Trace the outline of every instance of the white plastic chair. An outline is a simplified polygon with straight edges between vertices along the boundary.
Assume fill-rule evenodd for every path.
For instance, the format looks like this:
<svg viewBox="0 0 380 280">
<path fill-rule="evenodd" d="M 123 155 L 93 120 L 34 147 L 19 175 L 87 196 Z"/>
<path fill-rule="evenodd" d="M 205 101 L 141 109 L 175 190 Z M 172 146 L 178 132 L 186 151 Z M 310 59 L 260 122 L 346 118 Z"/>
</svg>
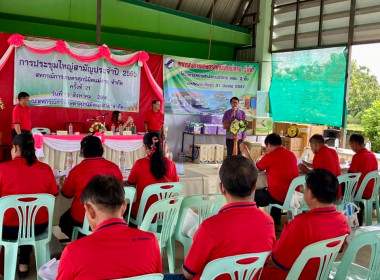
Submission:
<svg viewBox="0 0 380 280">
<path fill-rule="evenodd" d="M 174 274 L 174 269 L 175 257 L 173 254 L 174 250 L 173 250 L 171 241 L 173 236 L 176 222 L 177 222 L 179 211 L 183 198 L 182 196 L 178 196 L 158 201 L 152 204 L 149 208 L 140 226 L 140 230 L 153 232 L 156 236 L 162 253 L 164 248 L 166 248 L 167 255 L 169 267 L 169 272 Z"/>
<path fill-rule="evenodd" d="M 339 204 L 335 204 L 337 208 L 339 211 L 343 211 L 344 205 L 345 203 L 349 202 L 353 202 L 354 195 L 356 191 L 356 187 L 359 179 L 361 175 L 361 173 L 346 173 L 348 174 L 343 174 L 337 177 L 339 182 L 339 184 L 344 184 L 344 192 L 340 200 L 339 199 Z"/>
<path fill-rule="evenodd" d="M 373 204 L 375 204 L 377 219 L 378 223 L 380 223 L 380 214 L 379 209 L 380 211 L 379 200 L 380 178 L 380 171 L 372 171 L 367 174 L 364 178 L 358 190 L 353 199 L 357 203 L 363 203 L 364 207 L 363 212 L 364 210 L 364 221 L 367 226 L 372 224 L 372 216 Z M 374 186 L 371 198 L 367 199 L 363 199 L 363 194 L 366 187 L 369 182 L 373 182 Z"/>
<path fill-rule="evenodd" d="M 347 249 L 345 252 L 341 262 L 334 262 L 333 267 L 330 273 L 330 279 L 335 279 L 339 280 L 343 279 L 356 280 L 364 279 L 371 280 L 376 280 L 380 279 L 380 230 L 373 231 L 360 233 L 353 238 L 349 244 Z M 371 250 L 370 261 L 368 268 L 355 263 L 354 264 L 355 258 L 359 250 L 365 246 L 370 246 Z"/>
<path fill-rule="evenodd" d="M 158 200 L 166 199 L 172 197 L 181 193 L 183 187 L 182 183 L 176 182 L 167 182 L 161 183 L 152 184 L 146 187 L 143 191 L 140 201 L 138 212 L 136 218 L 132 217 L 130 218 L 130 222 L 138 226 L 142 224 L 143 219 L 146 205 L 150 197 L 153 196 L 157 197 Z"/>
<path fill-rule="evenodd" d="M 289 187 L 288 190 L 285 200 L 283 204 L 269 204 L 268 207 L 268 213 L 271 213 L 272 206 L 278 208 L 282 210 L 290 211 L 291 212 L 293 217 L 294 217 L 297 211 L 296 210 L 297 208 L 292 207 L 291 204 L 292 198 L 295 191 L 298 186 L 305 186 L 306 182 L 305 176 L 299 176 L 295 178 L 294 178 Z M 306 210 L 306 203 L 305 205 L 303 198 L 299 208 L 301 211 Z"/>
<path fill-rule="evenodd" d="M 261 270 L 264 265 L 266 260 L 270 253 L 269 250 L 268 252 L 244 254 L 233 256 L 226 257 L 214 260 L 208 263 L 202 273 L 200 280 L 209 280 L 216 279 L 220 275 L 224 274 L 228 274 L 232 280 L 250 280 L 255 279 L 255 276 L 261 274 Z M 248 263 L 238 263 L 241 261 L 251 259 L 253 260 Z"/>
<path fill-rule="evenodd" d="M 342 236 L 313 243 L 304 248 L 292 266 L 285 280 L 291 280 L 298 279 L 307 263 L 312 258 L 319 259 L 320 264 L 319 269 L 316 276 L 309 279 L 323 280 L 328 279 L 330 270 L 331 270 L 334 261 L 347 235 Z"/>
<path fill-rule="evenodd" d="M 30 245 L 34 247 L 36 260 L 36 272 L 43 265 L 49 261 L 50 257 L 49 243 L 51 239 L 53 215 L 55 199 L 51 194 L 24 194 L 22 195 L 11 195 L 0 198 L 0 219 L 1 223 L 0 230 L 0 246 L 2 246 L 5 251 L 4 268 L 4 280 L 11 280 L 15 279 L 15 275 L 17 260 L 18 247 L 24 245 Z M 18 239 L 14 240 L 7 240 L 3 239 L 3 228 L 2 224 L 4 219 L 4 213 L 9 209 L 13 209 L 17 212 L 19 223 Z M 46 231 L 36 236 L 34 231 L 35 219 L 37 214 L 41 208 L 46 208 L 48 213 L 48 225 Z M 24 201 L 27 198 L 32 201 Z"/>
<path fill-rule="evenodd" d="M 52 131 L 48 128 L 42 127 L 34 127 L 36 128 L 32 128 L 31 132 L 32 134 L 38 131 L 39 132 L 42 134 L 50 134 L 51 132 Z"/>
<path fill-rule="evenodd" d="M 183 244 L 184 248 L 184 257 L 186 257 L 193 240 L 191 237 L 185 236 L 182 232 L 182 228 L 185 221 L 186 214 L 189 208 L 196 208 L 198 216 L 198 227 L 202 222 L 202 221 L 218 213 L 219 209 L 227 203 L 223 195 L 219 194 L 204 194 L 202 195 L 196 195 L 185 197 L 181 205 L 177 223 L 174 235 L 174 239 L 178 241 Z M 172 240 L 173 248 L 176 246 L 174 242 L 176 241 Z"/>
</svg>

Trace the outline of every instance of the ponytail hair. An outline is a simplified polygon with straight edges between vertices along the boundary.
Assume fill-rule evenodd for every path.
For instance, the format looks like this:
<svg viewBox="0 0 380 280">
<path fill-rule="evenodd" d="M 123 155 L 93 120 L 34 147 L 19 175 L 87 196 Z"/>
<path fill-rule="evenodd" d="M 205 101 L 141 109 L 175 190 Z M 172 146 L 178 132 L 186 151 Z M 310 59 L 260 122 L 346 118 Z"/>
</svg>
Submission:
<svg viewBox="0 0 380 280">
<path fill-rule="evenodd" d="M 36 161 L 34 141 L 32 134 L 28 133 L 22 133 L 20 134 L 15 136 L 12 143 L 13 145 L 17 145 L 20 148 L 21 152 L 21 157 L 26 159 L 28 166 L 29 166 L 33 165 Z"/>
<path fill-rule="evenodd" d="M 160 179 L 164 177 L 166 173 L 167 169 L 167 167 L 165 157 L 162 150 L 162 147 L 160 139 L 158 133 L 154 132 L 150 132 L 145 134 L 143 140 L 144 144 L 150 151 L 150 170 L 152 174 L 156 179 Z"/>
</svg>

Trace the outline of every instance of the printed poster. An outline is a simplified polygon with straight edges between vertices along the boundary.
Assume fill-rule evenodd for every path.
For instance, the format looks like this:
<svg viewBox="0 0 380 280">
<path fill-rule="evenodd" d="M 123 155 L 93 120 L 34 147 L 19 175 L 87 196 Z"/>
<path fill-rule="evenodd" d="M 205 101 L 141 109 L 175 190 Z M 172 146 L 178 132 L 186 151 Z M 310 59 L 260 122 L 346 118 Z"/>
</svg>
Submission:
<svg viewBox="0 0 380 280">
<path fill-rule="evenodd" d="M 164 81 L 165 113 L 186 114 L 222 114 L 230 108 L 229 101 L 231 97 L 235 96 L 241 99 L 240 106 L 255 115 L 257 100 L 258 70 L 258 63 L 229 62 L 198 59 L 165 55 L 164 58 Z"/>
</svg>

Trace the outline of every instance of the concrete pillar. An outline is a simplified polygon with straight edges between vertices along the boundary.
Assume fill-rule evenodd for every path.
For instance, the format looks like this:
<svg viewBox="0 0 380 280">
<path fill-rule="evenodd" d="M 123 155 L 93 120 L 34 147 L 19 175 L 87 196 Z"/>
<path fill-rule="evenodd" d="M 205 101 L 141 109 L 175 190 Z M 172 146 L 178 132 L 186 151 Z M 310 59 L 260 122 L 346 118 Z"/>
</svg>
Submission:
<svg viewBox="0 0 380 280">
<path fill-rule="evenodd" d="M 259 18 L 259 22 L 257 25 L 256 34 L 256 38 L 255 61 L 259 62 L 260 68 L 258 86 L 258 90 L 268 91 L 270 86 L 271 78 L 272 74 L 271 65 L 271 55 L 269 51 L 270 47 L 269 45 L 270 39 L 271 12 L 272 0 L 260 0 Z"/>
</svg>

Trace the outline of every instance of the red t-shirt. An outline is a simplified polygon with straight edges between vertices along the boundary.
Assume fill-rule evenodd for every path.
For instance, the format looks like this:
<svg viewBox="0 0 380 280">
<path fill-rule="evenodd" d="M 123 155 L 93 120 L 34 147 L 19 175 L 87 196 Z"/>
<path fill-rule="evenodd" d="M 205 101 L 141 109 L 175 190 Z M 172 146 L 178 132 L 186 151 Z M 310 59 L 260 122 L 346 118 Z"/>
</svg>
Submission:
<svg viewBox="0 0 380 280">
<path fill-rule="evenodd" d="M 74 197 L 71 207 L 70 213 L 73 219 L 78 222 L 83 222 L 85 213 L 84 207 L 79 200 L 83 190 L 89 181 L 96 175 L 112 175 L 116 177 L 121 182 L 123 182 L 123 177 L 121 172 L 117 165 L 112 162 L 107 160 L 102 157 L 95 157 L 93 158 L 86 158 L 79 164 L 72 169 L 69 174 L 67 178 L 61 191 L 63 195 L 70 198 Z"/>
<path fill-rule="evenodd" d="M 274 246 L 272 253 L 272 261 L 282 269 L 276 268 L 264 267 L 263 273 L 260 279 L 269 280 L 278 280 L 285 279 L 289 271 L 297 258 L 305 247 L 316 242 L 349 234 L 350 232 L 346 217 L 333 206 L 324 208 L 316 208 L 302 214 L 296 216 L 293 220 L 286 224 L 279 239 Z M 318 270 L 319 261 L 308 262 L 299 279 L 306 279 L 304 280 L 314 279 Z"/>
<path fill-rule="evenodd" d="M 151 131 L 157 131 L 161 130 L 162 126 L 164 122 L 164 116 L 159 110 L 157 113 L 152 110 L 150 112 L 149 110 L 145 116 L 144 123 L 147 123 L 148 125 L 148 130 Z"/>
<path fill-rule="evenodd" d="M 348 171 L 350 173 L 355 173 L 360 172 L 362 173 L 357 185 L 357 190 L 358 190 L 363 180 L 363 179 L 369 172 L 378 170 L 378 163 L 376 158 L 374 154 L 366 149 L 367 148 L 363 148 L 355 154 L 352 159 L 352 161 L 350 167 Z M 367 199 L 371 198 L 373 190 L 374 184 L 374 180 L 371 180 L 367 185 L 363 193 L 363 194 L 362 198 Z"/>
<path fill-rule="evenodd" d="M 32 129 L 31 122 L 31 118 L 30 111 L 28 106 L 25 106 L 25 107 L 20 104 L 18 104 L 14 107 L 13 111 L 12 120 L 12 129 L 16 128 L 15 127 L 14 124 L 19 124 L 21 130 L 26 130 L 30 131 Z"/>
<path fill-rule="evenodd" d="M 136 161 L 134 165 L 128 178 L 128 184 L 136 184 L 136 201 L 133 203 L 131 213 L 132 217 L 137 217 L 138 210 L 140 203 L 141 198 L 144 188 L 152 184 L 158 183 L 173 182 L 178 182 L 179 179 L 175 165 L 169 158 L 165 158 L 167 168 L 166 173 L 164 177 L 158 180 L 154 177 L 150 171 L 150 160 L 146 157 Z M 144 214 L 150 206 L 158 200 L 156 196 L 153 196 L 148 199 L 145 209 Z"/>
<path fill-rule="evenodd" d="M 297 160 L 293 152 L 290 151 L 281 146 L 279 146 L 274 150 L 263 157 L 257 164 L 258 169 L 262 171 L 266 170 L 267 179 L 268 185 L 268 191 L 271 196 L 276 200 L 280 202 L 284 202 L 290 185 L 293 179 L 299 176 L 299 170 L 297 164 Z"/>
<path fill-rule="evenodd" d="M 156 273 L 162 273 L 162 264 L 159 246 L 155 234 L 128 227 L 125 221 L 121 219 L 113 218 L 102 223 L 96 228 L 92 234 L 74 241 L 67 245 L 62 254 L 59 265 L 57 280 L 79 279 L 115 279 L 131 277 L 147 274 Z"/>
<path fill-rule="evenodd" d="M 218 214 L 207 219 L 202 222 L 194 236 L 193 242 L 184 263 L 183 267 L 186 271 L 194 276 L 194 280 L 200 279 L 202 273 L 206 265 L 213 260 L 224 257 L 241 254 L 271 251 L 276 240 L 274 228 L 274 223 L 272 217 L 257 207 L 255 201 L 243 203 L 234 203 L 228 204 L 221 208 Z M 223 276 L 216 279 L 221 280 L 230 279 L 230 276 L 224 277 Z"/>
<path fill-rule="evenodd" d="M 330 148 L 324 145 L 323 145 L 314 156 L 313 161 L 313 169 L 325 169 L 331 172 L 337 177 L 342 174 L 341 173 L 339 161 L 338 155 L 335 149 Z M 339 186 L 337 198 L 338 200 L 341 196 L 341 186 Z"/>
<path fill-rule="evenodd" d="M 111 120 L 107 126 L 107 130 L 111 131 L 112 129 L 112 125 L 114 125 L 115 129 L 115 131 L 118 131 L 119 129 L 120 124 L 122 127 L 123 123 L 122 122 L 116 123 L 112 121 Z"/>
<path fill-rule="evenodd" d="M 46 193 L 57 196 L 59 192 L 54 175 L 50 166 L 37 160 L 33 165 L 29 166 L 27 165 L 27 161 L 21 157 L 17 157 L 13 160 L 0 164 L 0 197 L 11 195 L 30 194 Z M 7 226 L 18 226 L 19 219 L 15 210 L 10 210 L 6 212 L 3 224 Z M 42 224 L 48 221 L 48 213 L 46 208 L 41 208 L 37 214 L 35 224 Z"/>
</svg>

